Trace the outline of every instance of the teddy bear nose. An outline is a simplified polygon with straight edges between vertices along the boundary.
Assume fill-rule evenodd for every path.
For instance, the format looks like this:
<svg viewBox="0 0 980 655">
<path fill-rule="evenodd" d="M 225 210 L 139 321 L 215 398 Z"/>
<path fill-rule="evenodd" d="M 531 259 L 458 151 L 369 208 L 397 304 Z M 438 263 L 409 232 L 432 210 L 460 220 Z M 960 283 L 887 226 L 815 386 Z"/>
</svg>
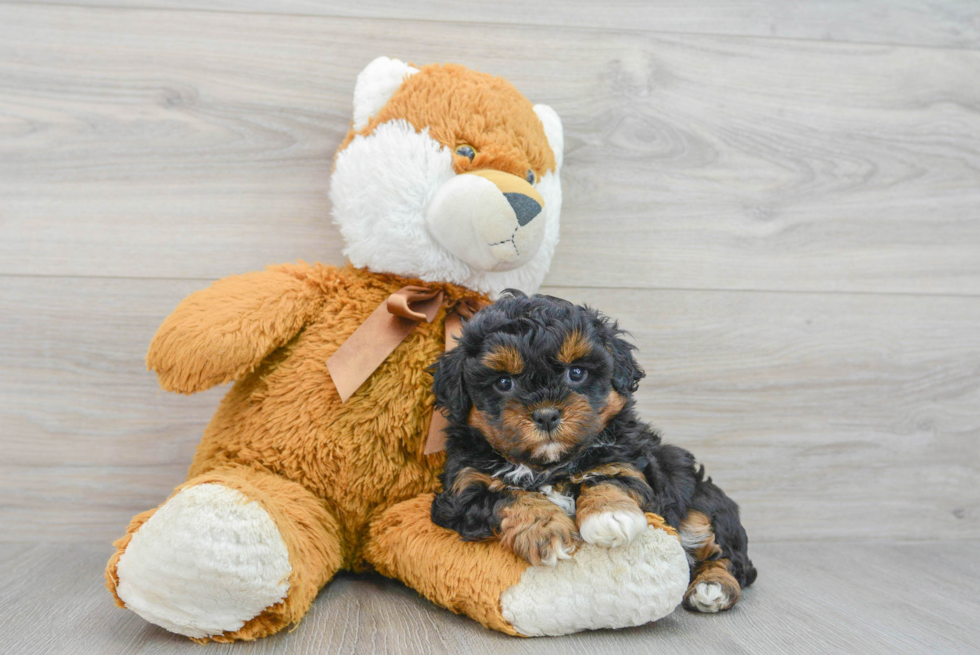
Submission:
<svg viewBox="0 0 980 655">
<path fill-rule="evenodd" d="M 545 431 L 550 432 L 557 427 L 561 419 L 561 413 L 554 407 L 540 408 L 533 411 L 531 416 L 533 420 L 539 428 Z"/>
<path fill-rule="evenodd" d="M 524 226 L 542 211 L 542 205 L 532 198 L 521 193 L 512 192 L 503 194 L 515 213 L 518 222 L 520 226 Z"/>
</svg>

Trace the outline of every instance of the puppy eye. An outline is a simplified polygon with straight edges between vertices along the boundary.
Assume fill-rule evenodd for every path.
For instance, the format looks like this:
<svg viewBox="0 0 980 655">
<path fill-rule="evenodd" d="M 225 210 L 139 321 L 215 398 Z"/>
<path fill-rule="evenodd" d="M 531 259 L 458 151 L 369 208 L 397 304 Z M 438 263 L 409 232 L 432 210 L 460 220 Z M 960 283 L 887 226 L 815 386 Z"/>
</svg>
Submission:
<svg viewBox="0 0 980 655">
<path fill-rule="evenodd" d="M 529 169 L 526 174 L 526 180 L 529 184 L 534 185 L 536 181 L 536 176 L 535 172 L 531 169 Z"/>
<path fill-rule="evenodd" d="M 575 383 L 579 383 L 583 381 L 587 376 L 587 371 L 580 367 L 571 367 L 566 371 L 566 375 L 569 381 Z"/>
<path fill-rule="evenodd" d="M 512 378 L 508 377 L 502 377 L 495 381 L 494 386 L 498 391 L 503 392 L 507 392 L 513 389 L 513 382 Z"/>
<path fill-rule="evenodd" d="M 475 157 L 476 152 L 474 148 L 468 145 L 464 145 L 457 146 L 455 153 L 460 156 L 468 158 L 472 162 Z"/>
</svg>

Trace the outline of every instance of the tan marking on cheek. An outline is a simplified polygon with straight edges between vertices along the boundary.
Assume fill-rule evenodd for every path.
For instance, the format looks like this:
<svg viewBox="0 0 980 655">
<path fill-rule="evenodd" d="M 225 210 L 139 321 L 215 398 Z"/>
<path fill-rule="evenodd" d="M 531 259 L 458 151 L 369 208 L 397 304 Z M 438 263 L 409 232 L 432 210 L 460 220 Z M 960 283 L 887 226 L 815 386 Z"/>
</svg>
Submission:
<svg viewBox="0 0 980 655">
<path fill-rule="evenodd" d="M 514 375 L 522 373 L 524 369 L 524 361 L 517 349 L 512 346 L 498 346 L 485 354 L 481 360 L 483 365 L 489 368 Z"/>
<path fill-rule="evenodd" d="M 646 482 L 646 479 L 642 472 L 631 465 L 623 463 L 612 463 L 610 464 L 604 464 L 580 473 L 570 476 L 570 480 L 574 483 L 579 484 L 590 478 L 599 477 L 631 477 Z"/>
<path fill-rule="evenodd" d="M 489 439 L 496 435 L 498 431 L 491 425 L 484 413 L 473 407 L 470 412 L 468 418 L 468 424 L 472 427 L 480 431 L 483 435 Z"/>
<path fill-rule="evenodd" d="M 571 394 L 559 408 L 562 415 L 561 421 L 552 436 L 553 440 L 566 446 L 571 447 L 585 441 L 594 436 L 601 430 L 598 417 L 585 395 L 580 394 Z"/>
<path fill-rule="evenodd" d="M 540 403 L 527 407 L 513 401 L 507 401 L 501 413 L 501 424 L 502 428 L 491 443 L 515 457 L 531 458 L 548 463 L 555 462 L 574 448 L 581 445 L 599 432 L 602 428 L 597 415 L 586 397 L 580 394 L 571 394 L 562 404 Z M 532 418 L 533 411 L 543 407 L 556 407 L 563 414 L 558 427 L 550 433 L 540 430 Z"/>
<path fill-rule="evenodd" d="M 593 486 L 584 488 L 577 501 L 576 516 L 580 525 L 591 516 L 604 512 L 623 511 L 641 512 L 638 499 L 632 494 L 618 485 L 610 482 L 605 482 Z"/>
<path fill-rule="evenodd" d="M 606 404 L 600 412 L 599 417 L 604 427 L 611 419 L 622 411 L 626 404 L 626 399 L 615 390 L 611 390 L 606 399 Z"/>
<path fill-rule="evenodd" d="M 566 364 L 570 364 L 591 354 L 592 350 L 591 345 L 581 332 L 575 330 L 568 334 L 565 338 L 557 354 L 558 361 Z"/>
<path fill-rule="evenodd" d="M 501 438 L 501 446 L 507 448 L 509 453 L 514 454 L 520 453 L 526 457 L 544 437 L 537 428 L 530 416 L 530 409 L 508 402 L 504 407 L 501 414 L 501 421 L 503 428 Z"/>
</svg>

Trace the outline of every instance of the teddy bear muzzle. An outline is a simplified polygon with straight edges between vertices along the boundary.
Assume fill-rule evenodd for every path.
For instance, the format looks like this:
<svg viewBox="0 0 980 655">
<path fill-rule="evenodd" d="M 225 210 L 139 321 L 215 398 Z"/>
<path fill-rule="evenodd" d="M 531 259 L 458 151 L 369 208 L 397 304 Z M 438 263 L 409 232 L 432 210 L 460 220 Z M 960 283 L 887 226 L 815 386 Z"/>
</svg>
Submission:
<svg viewBox="0 0 980 655">
<path fill-rule="evenodd" d="M 530 183 L 517 176 L 497 170 L 477 170 L 456 175 L 439 188 L 426 210 L 426 225 L 433 238 L 451 253 L 476 270 L 489 271 L 504 271 L 518 268 L 532 259 L 542 245 L 545 224 L 544 199 Z"/>
</svg>

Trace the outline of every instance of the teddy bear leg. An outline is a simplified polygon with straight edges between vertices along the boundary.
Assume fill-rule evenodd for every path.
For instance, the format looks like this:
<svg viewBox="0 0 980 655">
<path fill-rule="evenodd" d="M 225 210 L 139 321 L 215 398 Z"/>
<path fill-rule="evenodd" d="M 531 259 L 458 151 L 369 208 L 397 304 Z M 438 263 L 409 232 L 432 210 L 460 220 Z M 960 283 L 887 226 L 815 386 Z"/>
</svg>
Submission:
<svg viewBox="0 0 980 655">
<path fill-rule="evenodd" d="M 129 608 L 151 623 L 199 641 L 251 640 L 271 634 L 302 619 L 320 588 L 330 580 L 343 564 L 343 551 L 338 522 L 321 501 L 301 485 L 272 474 L 241 467 L 227 467 L 197 476 L 182 484 L 162 506 L 134 517 L 124 537 L 114 542 L 117 550 L 107 565 L 106 584 L 120 606 Z"/>
<path fill-rule="evenodd" d="M 676 533 L 657 516 L 648 513 L 648 529 L 627 546 L 608 548 L 587 543 L 580 547 L 572 559 L 559 561 L 556 566 L 531 566 L 497 542 L 463 542 L 456 533 L 433 524 L 430 515 L 433 494 L 426 494 L 390 507 L 372 522 L 365 557 L 381 574 L 401 580 L 440 606 L 469 616 L 489 628 L 520 636 L 561 635 L 589 629 L 614 628 L 641 625 L 668 615 L 681 603 L 689 581 L 688 561 Z"/>
</svg>

